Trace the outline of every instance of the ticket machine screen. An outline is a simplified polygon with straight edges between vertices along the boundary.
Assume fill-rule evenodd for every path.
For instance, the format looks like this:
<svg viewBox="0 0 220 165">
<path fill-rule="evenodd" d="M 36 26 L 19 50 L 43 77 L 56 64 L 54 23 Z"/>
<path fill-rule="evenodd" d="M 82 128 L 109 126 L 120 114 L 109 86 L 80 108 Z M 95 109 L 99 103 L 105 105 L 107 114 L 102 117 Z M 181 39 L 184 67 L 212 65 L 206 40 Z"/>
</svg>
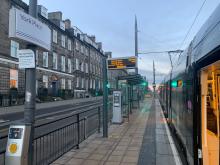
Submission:
<svg viewBox="0 0 220 165">
<path fill-rule="evenodd" d="M 119 104 L 120 102 L 120 100 L 119 95 L 115 95 L 114 98 L 114 103 Z"/>
<path fill-rule="evenodd" d="M 9 139 L 21 139 L 22 137 L 23 132 L 23 128 L 10 128 L 9 133 Z"/>
</svg>

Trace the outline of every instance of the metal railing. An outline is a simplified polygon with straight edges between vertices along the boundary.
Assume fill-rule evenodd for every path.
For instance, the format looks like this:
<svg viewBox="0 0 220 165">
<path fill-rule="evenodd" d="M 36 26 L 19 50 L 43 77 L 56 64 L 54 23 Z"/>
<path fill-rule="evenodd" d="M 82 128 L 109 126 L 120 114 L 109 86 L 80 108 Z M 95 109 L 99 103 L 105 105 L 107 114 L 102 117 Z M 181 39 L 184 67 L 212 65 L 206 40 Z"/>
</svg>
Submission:
<svg viewBox="0 0 220 165">
<path fill-rule="evenodd" d="M 63 116 L 59 118 L 49 122 L 38 125 L 35 125 L 35 136 L 33 144 L 34 148 L 33 165 L 46 165 L 51 163 L 60 157 L 67 152 L 74 148 L 79 148 L 79 144 L 91 135 L 96 132 L 100 132 L 102 124 L 102 105 L 82 110 L 73 111 L 70 115 Z M 0 165 L 5 165 L 5 149 L 0 151 Z M 109 104 L 108 115 L 109 116 L 108 121 L 110 121 L 112 117 L 112 103 L 110 100 Z M 0 138 L 1 143 L 4 143 L 1 141 L 7 140 L 7 136 Z"/>
<path fill-rule="evenodd" d="M 13 95 L 11 94 L 0 94 L 0 107 L 5 107 L 19 105 L 23 105 L 24 103 L 24 95 L 22 94 Z"/>
</svg>

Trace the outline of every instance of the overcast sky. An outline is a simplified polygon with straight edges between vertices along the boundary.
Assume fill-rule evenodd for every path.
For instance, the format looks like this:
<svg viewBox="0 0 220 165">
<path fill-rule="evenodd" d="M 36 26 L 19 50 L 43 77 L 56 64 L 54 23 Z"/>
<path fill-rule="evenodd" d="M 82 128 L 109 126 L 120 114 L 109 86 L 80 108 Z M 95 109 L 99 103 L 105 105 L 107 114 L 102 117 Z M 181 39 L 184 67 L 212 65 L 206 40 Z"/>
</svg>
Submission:
<svg viewBox="0 0 220 165">
<path fill-rule="evenodd" d="M 72 22 L 73 25 L 78 27 L 85 33 L 92 35 L 96 35 L 97 41 L 102 42 L 104 51 L 113 51 L 113 57 L 128 56 L 134 56 L 134 22 L 135 14 L 137 14 L 139 34 L 139 52 L 157 51 L 172 50 L 179 49 L 182 42 L 197 13 L 203 2 L 203 0 L 61 0 L 38 0 L 38 3 L 45 6 L 50 12 L 55 11 L 63 11 L 63 19 L 69 18 Z M 159 73 L 168 73 L 170 68 L 169 58 L 166 54 L 151 54 L 147 55 L 140 55 L 139 62 L 139 67 L 142 73 L 146 75 L 148 80 L 152 81 L 152 62 L 154 59 L 157 73 L 157 82 L 161 80 Z M 190 34 L 185 43 L 181 48 L 182 50 L 187 46 L 201 26 L 219 4 L 219 0 L 207 0 Z M 29 0 L 24 0 L 27 4 Z"/>
</svg>

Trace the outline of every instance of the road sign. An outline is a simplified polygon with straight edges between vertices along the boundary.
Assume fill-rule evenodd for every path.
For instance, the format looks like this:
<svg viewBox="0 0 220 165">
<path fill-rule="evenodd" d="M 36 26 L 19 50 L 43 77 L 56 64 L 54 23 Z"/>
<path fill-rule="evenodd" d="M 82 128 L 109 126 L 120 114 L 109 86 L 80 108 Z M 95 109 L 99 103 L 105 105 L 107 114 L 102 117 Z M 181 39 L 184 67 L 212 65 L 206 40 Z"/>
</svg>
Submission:
<svg viewBox="0 0 220 165">
<path fill-rule="evenodd" d="M 22 40 L 23 41 L 29 42 L 41 47 L 47 50 L 50 50 L 51 48 L 51 31 L 47 25 L 41 22 L 35 18 L 30 15 L 27 14 L 22 11 L 15 8 L 11 8 L 13 9 L 10 9 L 9 26 L 9 37 L 10 37 Z"/>
<path fill-rule="evenodd" d="M 132 69 L 137 68 L 137 57 L 133 56 L 132 57 L 118 58 L 114 58 L 108 59 L 108 69 Z"/>
<path fill-rule="evenodd" d="M 29 49 L 23 49 L 25 50 L 20 50 L 18 51 L 19 63 L 19 67 L 20 69 L 31 68 L 35 68 L 35 56 L 33 51 Z"/>
</svg>

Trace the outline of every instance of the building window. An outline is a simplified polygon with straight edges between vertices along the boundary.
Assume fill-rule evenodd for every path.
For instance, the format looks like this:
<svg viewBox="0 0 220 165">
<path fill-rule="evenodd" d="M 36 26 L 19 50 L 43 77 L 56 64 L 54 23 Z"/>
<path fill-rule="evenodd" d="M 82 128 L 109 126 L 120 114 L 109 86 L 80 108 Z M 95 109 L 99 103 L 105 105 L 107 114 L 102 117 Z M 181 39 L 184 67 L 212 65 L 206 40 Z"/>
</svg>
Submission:
<svg viewBox="0 0 220 165">
<path fill-rule="evenodd" d="M 81 45 L 81 53 L 84 53 L 84 47 L 85 46 Z"/>
<path fill-rule="evenodd" d="M 56 43 L 57 43 L 57 31 L 55 30 L 53 30 L 53 42 Z"/>
<path fill-rule="evenodd" d="M 10 69 L 10 88 L 18 88 L 18 70 L 12 69 Z"/>
<path fill-rule="evenodd" d="M 38 60 L 39 62 L 38 57 L 39 57 L 38 54 L 38 50 L 36 50 L 36 56 L 35 61 L 36 59 L 36 64 L 38 67 Z"/>
<path fill-rule="evenodd" d="M 99 89 L 101 89 L 101 81 L 99 79 L 98 84 Z"/>
<path fill-rule="evenodd" d="M 71 73 L 72 69 L 71 67 L 72 67 L 71 63 L 71 59 L 68 58 L 68 73 Z"/>
<path fill-rule="evenodd" d="M 53 56 L 53 69 L 57 69 L 57 55 L 54 51 Z"/>
<path fill-rule="evenodd" d="M 93 71 L 94 75 L 96 72 L 95 71 L 96 67 L 97 66 L 93 65 Z"/>
<path fill-rule="evenodd" d="M 68 89 L 71 90 L 72 89 L 72 85 L 71 80 L 68 80 Z"/>
<path fill-rule="evenodd" d="M 74 42 L 76 43 L 76 50 L 79 51 L 79 45 L 78 41 Z"/>
<path fill-rule="evenodd" d="M 18 57 L 19 43 L 12 40 L 11 41 L 11 56 L 17 58 L 18 58 Z"/>
<path fill-rule="evenodd" d="M 93 80 L 93 89 L 95 89 L 96 82 L 95 84 L 95 82 L 97 81 Z"/>
<path fill-rule="evenodd" d="M 79 86 L 79 77 L 77 77 L 76 81 L 77 79 L 76 84 L 77 89 Z"/>
<path fill-rule="evenodd" d="M 88 56 L 88 50 L 85 46 L 85 55 Z"/>
<path fill-rule="evenodd" d="M 79 70 L 79 61 L 76 57 L 76 70 Z"/>
<path fill-rule="evenodd" d="M 47 75 L 43 75 L 43 86 L 44 88 L 48 88 L 48 76 Z"/>
<path fill-rule="evenodd" d="M 65 36 L 63 35 L 61 35 L 61 46 L 65 48 Z"/>
<path fill-rule="evenodd" d="M 93 80 L 91 78 L 90 80 L 90 89 L 92 89 L 92 84 Z"/>
<path fill-rule="evenodd" d="M 38 80 L 36 80 L 36 95 L 38 95 Z"/>
<path fill-rule="evenodd" d="M 48 52 L 43 52 L 43 67 L 48 67 Z"/>
<path fill-rule="evenodd" d="M 65 57 L 63 56 L 61 56 L 61 71 L 65 72 Z"/>
<path fill-rule="evenodd" d="M 85 87 L 88 91 L 88 87 L 89 83 L 88 85 L 88 79 L 86 79 L 85 82 Z"/>
<path fill-rule="evenodd" d="M 90 62 L 90 71 L 92 74 L 92 64 Z"/>
<path fill-rule="evenodd" d="M 61 79 L 61 89 L 65 89 L 65 79 Z"/>
<path fill-rule="evenodd" d="M 68 39 L 68 50 L 72 51 L 70 50 L 72 50 L 71 41 L 72 40 Z"/>
<path fill-rule="evenodd" d="M 83 73 L 84 69 L 84 63 L 82 61 L 81 66 L 81 70 Z"/>
<path fill-rule="evenodd" d="M 82 88 L 84 88 L 84 78 L 82 78 Z"/>
<path fill-rule="evenodd" d="M 85 63 L 86 69 L 86 73 L 88 73 L 88 63 Z"/>
</svg>

